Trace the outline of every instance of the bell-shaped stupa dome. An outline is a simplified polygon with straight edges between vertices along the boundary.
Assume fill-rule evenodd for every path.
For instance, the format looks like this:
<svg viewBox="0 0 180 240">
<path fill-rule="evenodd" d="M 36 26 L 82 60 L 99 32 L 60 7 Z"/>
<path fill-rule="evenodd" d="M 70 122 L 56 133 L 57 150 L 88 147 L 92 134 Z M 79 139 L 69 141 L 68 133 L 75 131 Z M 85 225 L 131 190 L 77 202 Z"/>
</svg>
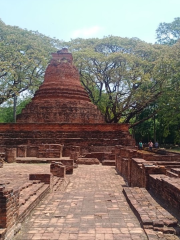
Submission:
<svg viewBox="0 0 180 240">
<path fill-rule="evenodd" d="M 47 68 L 45 74 L 44 81 L 40 87 L 36 92 L 31 102 L 23 109 L 21 114 L 17 118 L 17 122 L 22 122 L 33 123 L 45 122 L 68 123 L 104 123 L 103 117 L 97 107 L 90 100 L 87 93 L 81 84 L 78 71 L 72 62 L 73 60 L 72 54 L 68 52 L 67 48 L 63 48 L 63 49 L 57 52 L 52 54 L 52 58 L 50 63 Z"/>
</svg>

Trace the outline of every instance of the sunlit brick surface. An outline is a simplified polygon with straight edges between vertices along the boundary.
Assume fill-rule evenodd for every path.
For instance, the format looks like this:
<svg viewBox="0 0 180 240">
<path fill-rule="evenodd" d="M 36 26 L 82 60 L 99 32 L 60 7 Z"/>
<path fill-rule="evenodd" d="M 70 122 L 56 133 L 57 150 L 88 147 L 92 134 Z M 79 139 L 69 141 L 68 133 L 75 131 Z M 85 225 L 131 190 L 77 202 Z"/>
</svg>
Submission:
<svg viewBox="0 0 180 240">
<path fill-rule="evenodd" d="M 89 240 L 94 239 L 98 240 L 125 239 L 147 239 L 147 238 L 137 219 L 130 209 L 122 192 L 123 187 L 125 184 L 121 176 L 118 175 L 113 167 L 98 165 L 81 165 L 76 169 L 74 169 L 73 175 L 68 176 L 70 183 L 64 193 L 60 192 L 50 193 L 33 212 L 31 217 L 23 225 L 22 229 L 14 239 L 16 240 L 35 239 L 59 239 L 64 240 L 68 239 Z"/>
</svg>

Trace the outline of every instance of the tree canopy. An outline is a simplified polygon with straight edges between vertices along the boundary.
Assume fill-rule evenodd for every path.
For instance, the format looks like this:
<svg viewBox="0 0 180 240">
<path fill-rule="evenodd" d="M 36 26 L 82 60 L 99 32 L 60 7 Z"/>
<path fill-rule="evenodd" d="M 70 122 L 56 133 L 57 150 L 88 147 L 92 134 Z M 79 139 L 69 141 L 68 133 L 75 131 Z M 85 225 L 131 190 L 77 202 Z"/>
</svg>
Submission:
<svg viewBox="0 0 180 240">
<path fill-rule="evenodd" d="M 8 99 L 18 95 L 24 91 L 33 91 L 39 86 L 41 81 L 42 81 L 46 66 L 50 58 L 50 53 L 55 51 L 61 45 L 61 41 L 47 37 L 42 34 L 38 32 L 30 31 L 14 26 L 7 26 L 4 22 L 0 20 L 0 105 Z"/>
<path fill-rule="evenodd" d="M 166 23 L 164 22 L 159 24 L 159 26 L 156 31 L 156 35 L 157 43 L 162 44 L 172 45 L 176 43 L 179 38 L 180 40 L 180 17 L 177 18 L 176 17 L 172 23 Z"/>
<path fill-rule="evenodd" d="M 79 70 L 82 82 L 89 94 L 93 102 L 98 105 L 105 116 L 105 120 L 110 123 L 113 122 L 115 123 L 120 122 L 130 123 L 132 119 L 150 104 L 156 100 L 162 93 L 167 81 L 168 75 L 168 62 L 165 55 L 167 46 L 149 44 L 136 38 L 131 39 L 118 37 L 109 36 L 102 39 L 77 39 L 73 40 L 68 43 L 70 50 L 73 54 L 75 63 Z M 155 111 L 146 118 L 151 118 Z"/>
</svg>

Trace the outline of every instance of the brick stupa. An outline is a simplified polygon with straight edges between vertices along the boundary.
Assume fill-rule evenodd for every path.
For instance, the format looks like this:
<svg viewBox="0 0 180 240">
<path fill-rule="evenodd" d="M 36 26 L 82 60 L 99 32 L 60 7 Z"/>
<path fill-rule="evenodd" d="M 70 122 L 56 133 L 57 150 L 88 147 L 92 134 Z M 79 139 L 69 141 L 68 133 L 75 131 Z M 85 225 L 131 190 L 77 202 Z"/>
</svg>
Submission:
<svg viewBox="0 0 180 240">
<path fill-rule="evenodd" d="M 62 49 L 62 50 L 52 54 L 52 59 L 46 70 L 44 81 L 40 87 L 36 92 L 32 100 L 17 118 L 17 123 L 4 123 L 0 124 L 0 149 L 17 149 L 22 147 L 27 150 L 25 156 L 28 157 L 35 157 L 40 156 L 43 146 L 56 145 L 63 145 L 62 157 L 68 157 L 74 154 L 74 151 L 81 155 L 93 152 L 113 152 L 116 145 L 131 147 L 135 144 L 134 140 L 129 133 L 129 124 L 111 124 L 105 123 L 100 112 L 94 104 L 92 104 L 85 90 L 81 85 L 78 72 L 72 63 L 72 54 L 68 53 L 67 49 Z M 56 150 L 48 149 L 47 154 L 56 157 Z M 19 154 L 17 150 L 17 156 L 21 157 Z"/>
<path fill-rule="evenodd" d="M 72 54 L 68 52 L 67 48 L 63 48 L 63 49 L 57 52 L 52 54 L 52 59 L 46 70 L 43 84 L 40 87 L 36 92 L 32 100 L 17 118 L 17 122 L 22 123 L 24 122 L 29 123 L 37 122 L 45 123 L 49 122 L 64 123 L 104 123 L 103 117 L 100 112 L 97 108 L 90 100 L 87 93 L 81 84 L 78 71 L 73 64 L 73 59 Z"/>
</svg>

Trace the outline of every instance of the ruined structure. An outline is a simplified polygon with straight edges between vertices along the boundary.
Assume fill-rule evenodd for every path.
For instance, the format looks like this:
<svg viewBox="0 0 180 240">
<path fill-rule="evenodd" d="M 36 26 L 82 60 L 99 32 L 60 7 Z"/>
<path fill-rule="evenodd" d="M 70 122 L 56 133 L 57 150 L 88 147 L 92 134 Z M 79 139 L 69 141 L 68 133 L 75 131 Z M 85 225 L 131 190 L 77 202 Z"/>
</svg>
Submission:
<svg viewBox="0 0 180 240">
<path fill-rule="evenodd" d="M 36 92 L 32 100 L 17 118 L 17 124 L 0 124 L 0 146 L 5 147 L 16 148 L 23 145 L 27 149 L 26 153 L 26 157 L 37 157 L 41 155 L 38 150 L 31 151 L 33 145 L 40 149 L 42 144 L 51 145 L 59 144 L 64 145 L 62 155 L 60 156 L 70 156 L 74 150 L 75 146 L 79 146 L 78 150 L 81 155 L 85 153 L 94 152 L 100 152 L 104 151 L 109 152 L 113 150 L 115 145 L 119 145 L 134 146 L 135 143 L 128 131 L 128 124 L 106 124 L 100 111 L 90 100 L 85 90 L 81 85 L 78 71 L 72 62 L 72 55 L 67 49 L 64 49 L 52 54 L 52 59 L 46 70 L 45 74 L 44 81 L 40 87 Z M 55 151 L 51 151 L 51 156 L 52 158 Z M 12 150 L 9 150 L 8 154 L 12 154 Z M 17 151 L 17 157 L 21 157 L 20 156 Z"/>
<path fill-rule="evenodd" d="M 144 228 L 149 239 L 154 235 L 153 239 L 157 239 L 157 231 L 161 232 L 165 234 L 180 235 L 180 226 L 176 218 L 170 214 L 168 210 L 170 209 L 175 212 L 179 212 L 180 208 L 180 154 L 166 153 L 165 155 L 157 154 L 156 152 L 140 151 L 136 149 L 125 148 L 124 146 L 115 146 L 116 170 L 123 176 L 126 181 L 128 186 L 123 190 L 128 202 Z M 163 203 L 163 207 L 159 205 L 156 200 Z M 164 235 L 161 239 L 168 239 Z M 172 235 L 169 239 L 174 239 Z M 163 209 L 164 206 L 167 210 Z"/>
</svg>

